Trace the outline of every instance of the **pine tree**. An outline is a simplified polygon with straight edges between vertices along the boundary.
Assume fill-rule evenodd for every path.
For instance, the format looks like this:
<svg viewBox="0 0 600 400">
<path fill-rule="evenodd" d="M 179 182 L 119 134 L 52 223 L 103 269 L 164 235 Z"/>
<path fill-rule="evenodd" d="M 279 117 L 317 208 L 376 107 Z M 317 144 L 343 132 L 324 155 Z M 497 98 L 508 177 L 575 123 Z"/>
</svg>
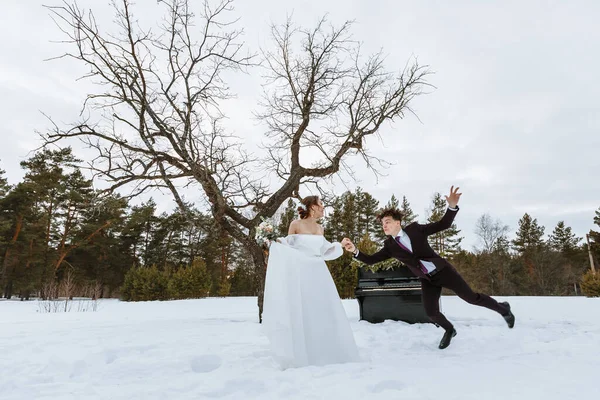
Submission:
<svg viewBox="0 0 600 400">
<path fill-rule="evenodd" d="M 414 213 L 406 197 L 407 196 L 403 196 L 402 203 L 400 207 L 400 211 L 402 212 L 403 216 L 403 225 L 405 226 L 411 223 L 416 221 L 418 217 L 418 215 Z"/>
<path fill-rule="evenodd" d="M 10 186 L 5 176 L 5 170 L 1 169 L 0 170 L 0 199 L 2 199 L 6 196 L 10 189 Z"/>
<path fill-rule="evenodd" d="M 74 249 L 83 245 L 93 237 L 99 233 L 96 229 L 100 229 L 103 224 L 110 223 L 109 221 L 100 221 L 97 226 L 94 224 L 93 228 L 82 232 L 86 222 L 89 224 L 91 220 L 86 220 L 86 216 L 95 212 L 94 198 L 95 194 L 92 188 L 92 182 L 84 177 L 80 170 L 78 169 L 64 176 L 64 203 L 57 209 L 56 216 L 59 227 L 56 237 L 59 243 L 56 248 L 56 260 L 53 264 L 53 270 L 55 275 L 62 274 L 69 264 L 67 257 L 71 254 Z"/>
<path fill-rule="evenodd" d="M 571 255 L 575 253 L 578 248 L 578 244 L 582 239 L 577 237 L 572 231 L 571 227 L 565 226 L 564 221 L 559 221 L 552 234 L 549 236 L 548 243 L 553 250 L 560 252 L 566 255 Z"/>
<path fill-rule="evenodd" d="M 121 238 L 123 245 L 123 250 L 129 252 L 128 255 L 134 261 L 132 266 L 146 265 L 149 266 L 146 262 L 151 258 L 147 251 L 151 237 L 150 236 L 154 229 L 156 222 L 155 210 L 157 206 L 151 198 L 150 200 L 137 206 L 133 206 L 126 219 L 121 234 Z"/>
<path fill-rule="evenodd" d="M 170 215 L 164 211 L 161 215 L 155 216 L 153 215 L 151 222 L 147 220 L 146 231 L 144 235 L 148 237 L 148 242 L 145 244 L 146 250 L 145 250 L 144 265 L 154 265 L 161 270 L 168 266 L 168 252 L 174 232 L 170 222 Z"/>
<path fill-rule="evenodd" d="M 529 214 L 525 213 L 523 217 L 519 221 L 519 227 L 516 233 L 516 239 L 512 240 L 513 247 L 520 255 L 540 248 L 544 244 L 543 237 L 545 228 L 538 225 L 537 219 L 532 219 Z"/>
<path fill-rule="evenodd" d="M 343 237 L 347 237 L 355 240 L 363 235 L 358 231 L 358 210 L 357 206 L 356 197 L 353 193 L 347 192 L 341 195 L 342 206 L 341 221 L 342 233 L 341 231 Z"/>
<path fill-rule="evenodd" d="M 341 197 L 337 196 L 332 200 L 331 207 L 331 212 L 329 212 L 324 222 L 325 234 L 326 237 L 344 237 L 343 226 L 343 202 Z"/>
<path fill-rule="evenodd" d="M 363 192 L 360 188 L 357 188 L 355 195 L 357 206 L 358 214 L 357 229 L 357 233 L 367 234 L 371 237 L 375 237 L 381 226 L 377 222 L 376 218 L 379 202 L 367 192 Z"/>
<path fill-rule="evenodd" d="M 510 242 L 507 237 L 503 234 L 497 238 L 493 246 L 493 250 L 491 251 L 504 254 L 509 254 L 510 246 Z"/>
<path fill-rule="evenodd" d="M 136 255 L 141 259 L 143 266 L 151 266 L 152 254 L 152 248 L 151 246 L 152 238 L 156 231 L 158 226 L 159 219 L 156 215 L 156 204 L 152 197 L 150 199 L 139 206 L 133 207 L 133 211 L 136 217 L 136 221 L 138 224 L 139 239 L 138 246 L 133 250 L 137 250 Z"/>
<path fill-rule="evenodd" d="M 281 215 L 280 220 L 278 226 L 279 236 L 284 237 L 288 235 L 289 226 L 293 220 L 297 219 L 297 208 L 296 204 L 293 199 L 290 198 L 286 206 Z"/>
<path fill-rule="evenodd" d="M 217 291 L 217 296 L 222 297 L 228 297 L 231 289 L 231 284 L 230 280 L 226 277 L 223 277 L 219 283 L 219 285 Z"/>
<path fill-rule="evenodd" d="M 0 248 L 4 249 L 10 241 L 10 233 L 11 229 L 12 221 L 6 202 L 6 198 L 10 190 L 7 180 L 4 176 L 5 172 L 4 170 L 0 169 Z M 0 267 L 0 281 L 1 279 L 2 270 Z"/>
<path fill-rule="evenodd" d="M 229 275 L 229 263 L 230 255 L 233 250 L 232 240 L 220 227 L 212 218 L 209 220 L 210 226 L 207 230 L 207 234 L 203 238 L 199 255 L 205 262 L 207 270 L 211 278 L 211 294 L 217 292 L 218 288 L 222 281 L 224 276 Z"/>
<path fill-rule="evenodd" d="M 523 272 L 518 263 L 516 263 L 510 253 L 510 242 L 505 233 L 501 233 L 496 239 L 492 247 L 491 252 L 482 252 L 478 255 L 477 268 L 487 269 L 493 294 L 504 295 L 514 295 L 516 290 L 516 281 L 523 278 L 519 275 Z"/>
<path fill-rule="evenodd" d="M 368 235 L 368 233 L 361 232 L 360 223 L 365 220 L 370 210 L 368 197 L 361 191 L 357 189 L 357 194 L 348 191 L 337 197 L 332 200 L 332 210 L 327 219 L 325 225 L 325 238 L 331 241 L 339 240 L 338 238 L 349 237 L 353 242 L 357 243 L 363 235 Z M 357 280 L 357 267 L 352 264 L 352 255 L 345 251 L 342 256 L 334 260 L 327 261 L 328 268 L 336 285 L 340 297 L 345 298 L 352 297 Z M 359 199 L 364 200 L 361 204 Z"/>
<path fill-rule="evenodd" d="M 42 259 L 46 249 L 44 245 L 45 233 L 45 224 L 40 211 L 37 207 L 38 195 L 33 186 L 20 182 L 2 200 L 2 217 L 6 223 L 3 235 L 5 244 L 2 263 L 2 286 L 5 297 L 10 298 L 13 292 L 20 292 L 23 298 L 28 298 L 29 293 L 40 289 L 44 270 Z"/>
<path fill-rule="evenodd" d="M 179 214 L 178 218 L 186 222 L 182 224 L 182 232 L 181 249 L 178 250 L 179 255 L 176 259 L 181 260 L 176 264 L 183 265 L 191 265 L 193 261 L 201 251 L 202 241 L 207 234 L 207 230 L 211 229 L 211 220 L 208 216 L 204 215 L 198 210 L 190 206 L 189 208 L 190 212 L 187 214 L 182 214 L 178 209 L 177 213 Z"/>
<path fill-rule="evenodd" d="M 180 209 L 176 209 L 172 213 L 168 215 L 165 224 L 166 228 L 169 232 L 164 245 L 165 249 L 165 253 L 162 257 L 161 263 L 166 266 L 174 266 L 189 265 L 193 259 L 190 256 L 190 250 L 189 231 L 190 227 L 194 225 L 197 213 L 192 213 L 188 216 L 182 213 Z"/>
<path fill-rule="evenodd" d="M 68 190 L 73 184 L 70 180 L 71 175 L 69 171 L 80 161 L 72 154 L 70 147 L 65 149 L 53 150 L 46 149 L 34 154 L 31 158 L 21 162 L 21 166 L 26 170 L 23 183 L 29 187 L 31 191 L 35 193 L 36 202 L 35 206 L 40 212 L 40 222 L 44 224 L 45 239 L 43 244 L 44 248 L 41 263 L 45 271 L 45 280 L 54 279 L 54 264 L 57 260 L 56 249 L 64 236 L 61 231 L 68 213 L 68 204 L 78 195 Z"/>
<path fill-rule="evenodd" d="M 392 196 L 386 205 L 385 208 L 399 208 L 400 206 L 398 199 L 396 198 L 394 194 L 392 194 Z"/>
<path fill-rule="evenodd" d="M 548 279 L 546 272 L 549 268 L 547 255 L 545 249 L 543 238 L 545 227 L 539 226 L 537 220 L 532 218 L 529 214 L 525 213 L 523 217 L 519 220 L 519 227 L 516 233 L 516 237 L 512 242 L 513 248 L 520 256 L 518 259 L 521 265 L 521 280 L 517 283 L 520 288 L 520 293 L 540 295 L 540 288 L 547 287 L 546 283 Z M 553 261 L 551 267 L 554 268 Z"/>
<path fill-rule="evenodd" d="M 376 221 L 376 227 L 374 235 L 374 237 L 377 241 L 382 242 L 387 238 L 387 236 L 383 230 L 380 221 Z M 384 209 L 392 209 L 390 208 L 400 209 L 400 204 L 398 200 L 393 193 L 390 199 L 385 206 Z M 382 211 L 381 209 L 378 211 Z"/>
<path fill-rule="evenodd" d="M 233 271 L 230 281 L 231 285 L 229 296 L 255 296 L 257 292 L 256 279 L 254 279 L 254 274 L 252 265 L 250 263 L 238 265 Z"/>
<path fill-rule="evenodd" d="M 598 266 L 600 258 L 600 232 L 592 230 L 590 230 L 589 233 L 590 249 L 592 253 L 592 257 L 594 258 L 595 265 L 599 268 Z M 600 229 L 600 208 L 595 211 L 595 215 L 593 221 Z"/>
<path fill-rule="evenodd" d="M 429 236 L 429 241 L 432 248 L 443 257 L 449 257 L 459 252 L 460 250 L 460 244 L 463 238 L 458 236 L 460 232 L 454 222 L 450 227 L 433 235 Z M 440 193 L 435 193 L 432 199 L 432 204 L 429 212 L 428 223 L 440 221 L 446 212 L 447 208 L 446 200 L 442 197 Z"/>
<path fill-rule="evenodd" d="M 373 265 L 367 265 L 353 258 L 352 260 L 352 264 L 354 268 L 359 268 L 361 267 L 372 271 L 385 270 L 397 267 L 399 263 L 396 259 L 392 258 Z M 382 247 L 381 243 L 372 240 L 368 235 L 364 235 L 358 243 L 355 244 L 358 250 L 367 254 L 372 254 L 378 251 Z"/>
<path fill-rule="evenodd" d="M 80 231 L 75 241 L 84 243 L 72 251 L 67 258 L 69 264 L 77 267 L 82 279 L 93 285 L 102 284 L 102 292 L 98 295 L 110 297 L 123 283 L 124 275 L 134 263 L 130 250 L 123 250 L 122 233 L 126 220 L 127 200 L 117 195 L 102 197 L 94 196 L 91 206 L 85 209 Z M 88 241 L 82 240 L 88 237 L 100 227 L 102 227 L 97 235 L 93 236 L 92 240 Z M 111 221 L 110 225 L 106 225 L 107 221 Z"/>
</svg>

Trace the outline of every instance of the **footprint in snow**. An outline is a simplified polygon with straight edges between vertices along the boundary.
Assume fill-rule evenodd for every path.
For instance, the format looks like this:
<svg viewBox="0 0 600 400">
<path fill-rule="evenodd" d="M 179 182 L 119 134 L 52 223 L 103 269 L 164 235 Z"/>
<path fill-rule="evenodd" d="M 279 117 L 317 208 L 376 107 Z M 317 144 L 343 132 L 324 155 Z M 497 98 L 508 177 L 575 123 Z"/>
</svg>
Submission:
<svg viewBox="0 0 600 400">
<path fill-rule="evenodd" d="M 222 362 L 221 358 L 219 356 L 212 354 L 205 355 L 194 357 L 191 361 L 191 368 L 193 372 L 200 373 L 207 373 L 213 371 L 217 369 L 221 366 Z"/>
</svg>

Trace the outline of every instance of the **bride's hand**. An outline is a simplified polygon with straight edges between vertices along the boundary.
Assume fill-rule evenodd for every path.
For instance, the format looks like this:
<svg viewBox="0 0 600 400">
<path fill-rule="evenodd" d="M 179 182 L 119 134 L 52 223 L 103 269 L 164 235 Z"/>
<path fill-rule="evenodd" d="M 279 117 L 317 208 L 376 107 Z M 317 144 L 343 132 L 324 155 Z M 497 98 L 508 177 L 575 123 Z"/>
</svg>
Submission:
<svg viewBox="0 0 600 400">
<path fill-rule="evenodd" d="M 354 252 L 356 250 L 355 246 L 349 238 L 344 238 L 341 242 L 341 244 L 346 250 L 350 252 Z"/>
</svg>

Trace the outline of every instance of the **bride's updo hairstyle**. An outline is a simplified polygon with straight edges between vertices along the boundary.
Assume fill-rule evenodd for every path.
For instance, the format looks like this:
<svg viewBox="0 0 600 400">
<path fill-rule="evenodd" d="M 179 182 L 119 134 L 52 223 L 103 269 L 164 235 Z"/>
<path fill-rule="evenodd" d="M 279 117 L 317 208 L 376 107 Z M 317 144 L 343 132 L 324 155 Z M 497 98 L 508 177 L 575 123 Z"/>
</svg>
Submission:
<svg viewBox="0 0 600 400">
<path fill-rule="evenodd" d="M 319 196 L 314 195 L 312 196 L 308 196 L 302 199 L 300 205 L 297 209 L 301 219 L 305 219 L 309 217 L 311 208 L 314 205 L 318 205 L 319 197 Z"/>
</svg>

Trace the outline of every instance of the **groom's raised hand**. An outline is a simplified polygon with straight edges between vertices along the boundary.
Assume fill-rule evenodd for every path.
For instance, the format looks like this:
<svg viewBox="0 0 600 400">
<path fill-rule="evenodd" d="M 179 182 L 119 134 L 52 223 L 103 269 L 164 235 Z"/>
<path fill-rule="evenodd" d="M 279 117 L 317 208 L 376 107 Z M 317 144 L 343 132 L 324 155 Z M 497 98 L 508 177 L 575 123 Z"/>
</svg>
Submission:
<svg viewBox="0 0 600 400">
<path fill-rule="evenodd" d="M 445 197 L 447 201 L 450 208 L 454 208 L 456 207 L 460 197 L 463 193 L 458 193 L 459 188 L 458 186 L 455 190 L 454 187 L 453 185 L 450 190 L 450 195 Z"/>
<path fill-rule="evenodd" d="M 354 253 L 356 249 L 355 246 L 349 238 L 345 238 L 341 241 L 341 245 L 348 251 Z"/>
</svg>

